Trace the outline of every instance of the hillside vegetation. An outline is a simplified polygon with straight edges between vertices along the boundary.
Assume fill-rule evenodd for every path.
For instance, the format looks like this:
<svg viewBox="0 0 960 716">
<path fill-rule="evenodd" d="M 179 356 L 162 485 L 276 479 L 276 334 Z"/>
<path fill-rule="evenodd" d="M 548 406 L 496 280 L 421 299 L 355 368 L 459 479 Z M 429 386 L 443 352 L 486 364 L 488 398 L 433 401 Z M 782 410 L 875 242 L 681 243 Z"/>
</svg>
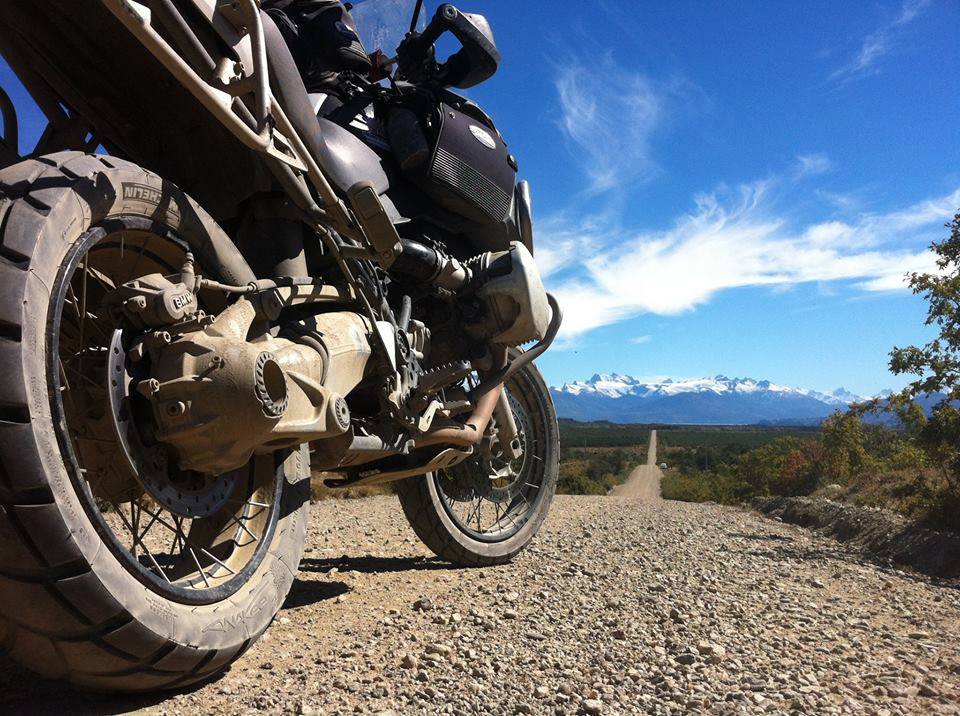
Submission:
<svg viewBox="0 0 960 716">
<path fill-rule="evenodd" d="M 606 495 L 614 486 L 625 482 L 633 468 L 645 459 L 646 446 L 629 448 L 561 448 L 561 460 L 557 491 L 561 494 L 596 495 Z"/>
<path fill-rule="evenodd" d="M 757 436 L 739 441 L 737 433 L 730 433 L 726 441 L 718 440 L 716 432 L 700 432 L 701 443 L 696 444 L 696 435 L 687 434 L 675 445 L 666 435 L 661 438 L 661 454 L 671 467 L 661 485 L 665 499 L 730 504 L 745 502 L 755 497 L 776 495 L 793 496 L 820 494 L 864 505 L 887 507 L 936 527 L 960 530 L 960 491 L 950 478 L 950 472 L 927 447 L 923 439 L 925 420 L 914 427 L 899 429 L 864 424 L 857 413 L 837 413 L 826 421 L 820 431 L 806 434 L 767 433 L 768 439 L 758 447 L 749 445 Z"/>
</svg>

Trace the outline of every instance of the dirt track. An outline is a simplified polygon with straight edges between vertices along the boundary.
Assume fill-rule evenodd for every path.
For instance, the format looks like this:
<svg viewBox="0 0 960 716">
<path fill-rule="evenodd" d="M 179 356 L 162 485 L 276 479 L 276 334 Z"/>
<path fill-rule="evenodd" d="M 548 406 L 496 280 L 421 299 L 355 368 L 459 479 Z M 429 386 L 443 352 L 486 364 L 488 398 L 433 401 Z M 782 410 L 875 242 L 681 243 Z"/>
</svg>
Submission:
<svg viewBox="0 0 960 716">
<path fill-rule="evenodd" d="M 312 509 L 311 546 L 285 607 L 266 637 L 223 677 L 190 693 L 132 698 L 78 696 L 59 684 L 45 684 L 0 657 L 0 712 L 47 713 L 113 713 L 128 710 L 173 714 L 272 712 L 313 713 L 475 714 L 682 713 L 960 713 L 960 602 L 957 591 L 855 559 L 833 541 L 737 509 L 615 497 L 560 497 L 536 545 L 509 567 L 459 571 L 430 560 L 406 524 L 394 498 L 323 502 Z"/>
<path fill-rule="evenodd" d="M 657 463 L 657 431 L 652 429 L 651 433 L 646 464 L 637 466 L 625 482 L 617 486 L 610 492 L 610 496 L 656 501 L 661 499 L 660 488 L 660 481 L 662 477 L 662 472 Z"/>
</svg>

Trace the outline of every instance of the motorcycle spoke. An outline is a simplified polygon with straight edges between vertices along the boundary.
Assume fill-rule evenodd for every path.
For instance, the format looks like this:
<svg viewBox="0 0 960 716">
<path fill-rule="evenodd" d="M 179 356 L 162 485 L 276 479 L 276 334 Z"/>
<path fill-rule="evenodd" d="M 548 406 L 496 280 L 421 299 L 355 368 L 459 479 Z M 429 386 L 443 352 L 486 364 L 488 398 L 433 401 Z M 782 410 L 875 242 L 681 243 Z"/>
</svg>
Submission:
<svg viewBox="0 0 960 716">
<path fill-rule="evenodd" d="M 96 389 L 101 392 L 105 390 L 103 386 L 92 379 L 75 368 L 70 367 L 68 364 L 64 364 L 64 367 L 78 378 L 92 386 Z"/>
<path fill-rule="evenodd" d="M 152 237 L 149 237 L 141 244 L 140 249 L 128 275 L 126 280 L 121 283 L 127 283 L 137 276 L 137 270 L 139 266 L 140 262 L 144 255 Z"/>
<path fill-rule="evenodd" d="M 82 274 L 81 302 L 80 307 L 80 331 L 79 342 L 81 346 L 85 345 L 84 338 L 85 334 L 84 329 L 86 324 L 87 304 L 88 293 L 87 275 L 86 266 L 90 257 L 86 256 L 81 266 Z M 82 371 L 82 359 L 80 365 Z"/>
<path fill-rule="evenodd" d="M 150 521 L 144 529 L 140 534 L 139 539 L 142 541 L 155 523 L 156 523 L 159 515 L 153 515 Z M 141 508 L 142 511 L 142 505 Z"/>
<path fill-rule="evenodd" d="M 159 512 L 155 514 L 144 508 L 141 509 L 152 517 L 155 521 L 171 530 L 175 531 L 181 547 L 180 553 L 183 554 L 183 548 L 186 548 L 196 559 L 195 549 L 202 554 L 225 569 L 231 576 L 237 572 L 212 554 L 206 549 L 189 540 L 183 532 L 181 523 L 177 523 L 177 528 L 171 527 L 166 521 L 161 518 Z"/>
<path fill-rule="evenodd" d="M 131 550 L 134 558 L 137 558 L 137 548 L 139 529 L 139 515 L 136 511 L 135 506 L 136 505 L 135 501 L 130 501 L 131 523 L 131 530 L 134 541 Z"/>
<path fill-rule="evenodd" d="M 211 586 L 206 574 L 200 564 L 199 560 L 196 555 L 193 548 L 188 546 L 189 553 L 199 572 L 201 577 L 205 584 L 208 589 Z"/>
<path fill-rule="evenodd" d="M 111 503 L 114 509 L 126 527 L 130 530 L 134 537 L 135 543 L 139 543 L 145 554 L 157 570 L 160 575 L 169 583 L 169 578 L 159 564 L 154 556 L 151 552 L 137 535 L 132 526 L 128 523 L 119 507 L 116 503 Z M 135 557 L 136 555 L 135 551 L 132 550 Z"/>
<path fill-rule="evenodd" d="M 248 529 L 244 523 L 233 515 L 228 515 L 231 521 L 235 524 L 244 532 L 251 537 L 254 542 L 259 541 L 259 538 Z M 238 542 L 238 546 L 247 546 L 245 545 L 240 545 Z"/>
</svg>

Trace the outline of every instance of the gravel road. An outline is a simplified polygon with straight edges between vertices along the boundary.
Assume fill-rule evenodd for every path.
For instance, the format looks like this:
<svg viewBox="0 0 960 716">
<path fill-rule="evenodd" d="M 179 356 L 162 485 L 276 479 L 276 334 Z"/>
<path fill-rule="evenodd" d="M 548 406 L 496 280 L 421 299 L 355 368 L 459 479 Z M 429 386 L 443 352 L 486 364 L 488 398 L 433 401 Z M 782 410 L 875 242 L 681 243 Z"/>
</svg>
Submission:
<svg viewBox="0 0 960 716">
<path fill-rule="evenodd" d="M 652 430 L 648 447 L 647 460 L 645 464 L 636 467 L 625 482 L 613 488 L 610 493 L 611 496 L 639 499 L 651 501 L 656 501 L 660 499 L 660 481 L 662 477 L 662 472 L 657 464 L 657 430 Z"/>
<path fill-rule="evenodd" d="M 7 661 L 0 661 L 0 712 L 135 711 L 172 714 L 266 712 L 511 714 L 642 713 L 960 713 L 960 606 L 957 592 L 850 557 L 838 544 L 734 508 L 610 497 L 560 497 L 536 545 L 509 567 L 458 571 L 427 559 L 392 497 L 316 504 L 311 517 L 311 547 L 285 608 L 268 634 L 224 678 L 170 699 L 77 696 L 61 686 L 39 681 Z"/>
</svg>

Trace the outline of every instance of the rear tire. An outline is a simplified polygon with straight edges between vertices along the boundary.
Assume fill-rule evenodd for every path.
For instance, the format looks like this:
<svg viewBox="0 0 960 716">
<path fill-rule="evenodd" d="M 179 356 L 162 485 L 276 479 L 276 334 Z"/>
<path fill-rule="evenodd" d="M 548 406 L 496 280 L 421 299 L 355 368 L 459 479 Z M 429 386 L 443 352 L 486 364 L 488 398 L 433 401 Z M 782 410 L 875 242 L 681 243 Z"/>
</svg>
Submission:
<svg viewBox="0 0 960 716">
<path fill-rule="evenodd" d="M 534 480 L 538 490 L 524 499 L 531 503 L 518 530 L 500 519 L 507 528 L 503 537 L 491 529 L 485 529 L 483 534 L 473 530 L 459 518 L 449 495 L 444 492 L 447 478 L 442 474 L 432 474 L 407 479 L 397 483 L 397 491 L 404 513 L 414 531 L 424 544 L 440 558 L 459 566 L 478 567 L 507 563 L 528 546 L 541 527 L 547 515 L 555 493 L 559 469 L 559 432 L 556 412 L 546 384 L 536 366 L 530 364 L 517 373 L 507 384 L 508 395 L 518 408 L 526 412 L 526 423 L 531 434 L 525 438 L 527 449 L 523 467 L 519 471 L 518 480 Z M 491 479 L 479 472 L 481 467 L 472 463 L 465 463 L 452 469 L 472 470 L 475 478 L 482 481 Z"/>
<path fill-rule="evenodd" d="M 51 347 L 49 329 L 55 320 L 54 294 L 61 268 L 83 235 L 106 222 L 136 221 L 176 235 L 207 266 L 216 266 L 222 279 L 236 284 L 249 279 L 247 266 L 227 236 L 203 210 L 174 186 L 135 165 L 109 157 L 67 152 L 23 162 L 0 172 L 0 433 L 0 644 L 18 661 L 46 677 L 65 679 L 77 686 L 103 691 L 141 691 L 182 687 L 221 672 L 263 633 L 281 606 L 291 586 L 302 553 L 308 500 L 308 481 L 286 486 L 282 464 L 275 468 L 280 484 L 275 526 L 255 571 L 228 597 L 208 604 L 187 603 L 166 597 L 137 578 L 104 541 L 102 527 L 92 520 L 58 437 L 48 359 Z"/>
</svg>

